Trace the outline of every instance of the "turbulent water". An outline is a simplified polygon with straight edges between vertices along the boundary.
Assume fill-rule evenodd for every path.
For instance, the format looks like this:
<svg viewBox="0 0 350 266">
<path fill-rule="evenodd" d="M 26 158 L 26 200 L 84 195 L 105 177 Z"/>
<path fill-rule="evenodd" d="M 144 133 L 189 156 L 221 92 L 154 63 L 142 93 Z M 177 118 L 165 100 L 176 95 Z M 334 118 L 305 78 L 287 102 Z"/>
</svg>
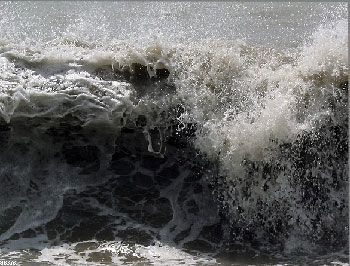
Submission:
<svg viewBox="0 0 350 266">
<path fill-rule="evenodd" d="M 302 3 L 144 2 L 40 2 L 1 2 L 0 8 L 0 262 L 21 265 L 267 265 L 348 265 L 349 236 L 348 171 L 348 3 Z"/>
</svg>

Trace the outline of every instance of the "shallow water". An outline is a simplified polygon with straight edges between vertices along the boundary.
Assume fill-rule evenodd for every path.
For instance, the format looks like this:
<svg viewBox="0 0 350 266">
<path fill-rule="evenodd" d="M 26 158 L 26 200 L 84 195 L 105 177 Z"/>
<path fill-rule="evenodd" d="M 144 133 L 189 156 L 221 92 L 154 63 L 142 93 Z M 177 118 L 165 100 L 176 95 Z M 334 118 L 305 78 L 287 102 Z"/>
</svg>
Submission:
<svg viewBox="0 0 350 266">
<path fill-rule="evenodd" d="M 0 262 L 22 265 L 274 265 L 348 265 L 348 42 L 348 14 L 346 3 L 267 3 L 100 2 L 2 2 L 0 9 Z"/>
</svg>

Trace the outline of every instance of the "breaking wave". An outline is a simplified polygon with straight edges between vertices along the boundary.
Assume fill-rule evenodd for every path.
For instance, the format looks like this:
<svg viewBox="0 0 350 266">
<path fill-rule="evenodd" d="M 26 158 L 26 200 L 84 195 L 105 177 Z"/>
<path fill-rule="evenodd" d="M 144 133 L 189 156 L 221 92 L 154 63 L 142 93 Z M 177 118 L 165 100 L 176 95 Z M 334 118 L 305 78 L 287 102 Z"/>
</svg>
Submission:
<svg viewBox="0 0 350 266">
<path fill-rule="evenodd" d="M 279 49 L 253 46 L 241 40 L 206 40 L 184 45 L 157 39 L 144 46 L 124 41 L 97 43 L 67 37 L 35 45 L 22 44 L 0 40 L 0 156 L 1 160 L 0 177 L 2 185 L 0 189 L 0 239 L 5 250 L 22 238 L 44 235 L 46 241 L 88 241 L 99 235 L 104 240 L 129 239 L 147 246 L 158 241 L 189 250 L 195 246 L 214 253 L 246 246 L 265 252 L 320 254 L 348 249 L 348 21 L 341 20 L 321 26 L 301 47 Z M 83 224 L 89 215 L 94 215 L 96 227 L 89 225 L 94 234 L 85 238 Z M 141 237 L 133 233 L 141 223 L 146 226 Z M 69 210 L 78 211 L 75 217 Z M 208 236 L 215 229 L 216 234 Z"/>
</svg>

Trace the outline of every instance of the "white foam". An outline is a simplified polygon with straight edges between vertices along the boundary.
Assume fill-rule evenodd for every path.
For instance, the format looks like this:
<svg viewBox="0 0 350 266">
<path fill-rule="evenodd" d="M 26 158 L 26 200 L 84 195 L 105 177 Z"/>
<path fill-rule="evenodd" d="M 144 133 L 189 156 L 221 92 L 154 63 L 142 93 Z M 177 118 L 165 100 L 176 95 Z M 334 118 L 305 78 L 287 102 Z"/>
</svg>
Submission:
<svg viewBox="0 0 350 266">
<path fill-rule="evenodd" d="M 147 247 L 140 245 L 129 245 L 125 242 L 117 241 L 98 242 L 92 241 L 87 241 L 70 244 L 63 244 L 59 246 L 52 246 L 48 248 L 44 248 L 39 252 L 41 253 L 35 261 L 40 262 L 48 262 L 54 265 L 71 265 L 72 262 L 79 264 L 90 265 L 102 265 L 109 262 L 117 265 L 145 263 L 153 265 L 177 265 L 181 264 L 192 265 L 199 265 L 204 262 L 207 265 L 214 265 L 217 263 L 214 259 L 202 257 L 194 256 L 184 252 L 174 247 L 171 247 L 164 244 L 156 243 L 155 245 Z M 105 261 L 94 258 L 94 253 L 104 254 Z"/>
<path fill-rule="evenodd" d="M 299 62 L 299 70 L 302 75 L 321 80 L 325 83 L 331 83 L 337 81 L 346 82 L 348 78 L 348 20 L 340 20 L 338 21 L 321 26 L 312 36 L 312 43 L 303 47 L 302 53 Z"/>
</svg>

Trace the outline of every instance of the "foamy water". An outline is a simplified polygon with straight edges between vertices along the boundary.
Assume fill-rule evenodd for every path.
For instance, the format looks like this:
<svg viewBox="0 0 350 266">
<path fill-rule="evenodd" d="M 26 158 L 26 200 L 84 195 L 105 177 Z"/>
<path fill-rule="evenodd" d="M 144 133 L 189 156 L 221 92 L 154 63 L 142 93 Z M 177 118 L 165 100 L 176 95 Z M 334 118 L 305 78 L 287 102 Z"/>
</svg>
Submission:
<svg viewBox="0 0 350 266">
<path fill-rule="evenodd" d="M 56 2 L 3 2 L 0 9 L 0 181 L 0 259 L 13 261 L 25 265 L 97 265 L 108 264 L 185 265 L 348 265 L 348 16 L 346 3 L 196 3 Z"/>
</svg>

